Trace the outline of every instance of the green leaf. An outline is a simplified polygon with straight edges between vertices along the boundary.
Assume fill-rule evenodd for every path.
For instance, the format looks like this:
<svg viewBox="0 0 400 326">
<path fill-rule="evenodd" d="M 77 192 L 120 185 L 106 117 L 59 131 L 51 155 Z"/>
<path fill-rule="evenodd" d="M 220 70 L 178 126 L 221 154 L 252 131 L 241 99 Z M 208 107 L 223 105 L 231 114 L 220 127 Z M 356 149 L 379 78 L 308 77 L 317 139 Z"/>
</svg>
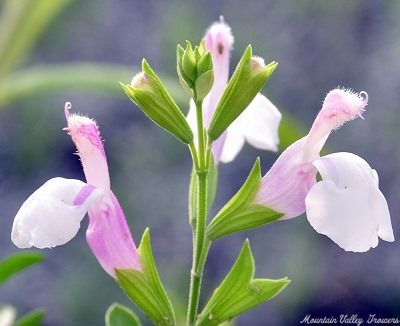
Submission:
<svg viewBox="0 0 400 326">
<path fill-rule="evenodd" d="M 8 279 L 17 273 L 29 267 L 42 261 L 44 257 L 41 253 L 33 251 L 22 251 L 24 252 L 19 252 L 9 256 L 0 262 L 0 284 L 4 283 Z"/>
<path fill-rule="evenodd" d="M 175 314 L 172 305 L 162 284 L 155 265 L 151 248 L 149 231 L 147 228 L 143 235 L 138 251 L 141 259 L 142 271 L 134 270 L 116 270 L 116 276 L 121 286 L 129 298 L 138 305 L 151 320 L 157 325 L 175 325 Z"/>
<path fill-rule="evenodd" d="M 208 131 L 211 140 L 216 140 L 228 127 L 246 108 L 265 84 L 277 66 L 277 62 L 272 62 L 267 65 L 261 65 L 258 59 L 253 58 L 250 44 L 246 49 L 231 78 L 218 104 L 210 124 Z"/>
<path fill-rule="evenodd" d="M 189 144 L 193 138 L 193 133 L 187 122 L 185 117 L 162 83 L 160 79 L 151 68 L 144 58 L 143 60 L 142 65 L 142 73 L 137 75 L 134 79 L 131 84 L 121 84 L 122 87 L 127 95 L 151 120 L 186 144 Z"/>
<path fill-rule="evenodd" d="M 258 157 L 248 177 L 243 185 L 235 195 L 217 214 L 208 226 L 206 231 L 209 239 L 214 240 L 236 232 L 252 228 L 255 228 L 274 221 L 283 216 L 284 215 L 264 206 L 253 202 L 261 183 L 261 172 L 260 161 Z"/>
<path fill-rule="evenodd" d="M 117 303 L 113 303 L 106 311 L 105 320 L 106 326 L 142 326 L 141 322 L 134 312 L 127 307 L 121 304 Z"/>
<path fill-rule="evenodd" d="M 214 201 L 217 189 L 218 179 L 218 167 L 211 158 L 210 164 L 207 176 L 207 212 L 210 209 Z M 196 173 L 193 168 L 191 175 L 189 189 L 189 206 L 188 204 L 189 210 L 189 222 L 192 226 L 196 220 L 196 216 L 198 209 L 197 210 L 198 192 L 198 184 L 197 180 Z"/>
<path fill-rule="evenodd" d="M 16 322 L 14 326 L 38 326 L 42 325 L 42 322 L 45 316 L 45 312 L 41 309 L 37 309 L 30 312 L 19 318 Z"/>
<path fill-rule="evenodd" d="M 197 319 L 196 326 L 209 326 L 218 325 L 223 322 L 229 320 L 242 313 L 270 299 L 278 294 L 291 282 L 286 278 L 276 280 L 266 279 L 254 279 L 255 266 L 253 257 L 248 240 L 246 240 L 234 265 L 219 287 L 214 292 L 212 296 Z"/>
</svg>

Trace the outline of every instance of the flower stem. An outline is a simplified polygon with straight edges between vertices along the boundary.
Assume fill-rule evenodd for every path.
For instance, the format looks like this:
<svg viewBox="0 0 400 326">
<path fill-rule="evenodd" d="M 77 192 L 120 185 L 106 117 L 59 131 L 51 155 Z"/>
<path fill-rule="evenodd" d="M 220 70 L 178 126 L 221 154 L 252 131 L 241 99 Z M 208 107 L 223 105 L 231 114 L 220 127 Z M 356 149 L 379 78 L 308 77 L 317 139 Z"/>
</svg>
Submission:
<svg viewBox="0 0 400 326">
<path fill-rule="evenodd" d="M 206 147 L 206 135 L 204 131 L 204 128 L 202 112 L 202 102 L 196 102 L 197 125 L 198 133 L 198 156 L 197 154 L 198 161 L 194 163 L 196 175 L 197 193 L 196 223 L 193 224 L 193 260 L 192 265 L 188 308 L 187 317 L 187 324 L 191 326 L 195 325 L 198 309 L 202 281 L 203 271 L 210 244 L 210 241 L 206 238 L 205 234 L 207 215 L 207 183 L 209 159 L 208 149 Z"/>
</svg>

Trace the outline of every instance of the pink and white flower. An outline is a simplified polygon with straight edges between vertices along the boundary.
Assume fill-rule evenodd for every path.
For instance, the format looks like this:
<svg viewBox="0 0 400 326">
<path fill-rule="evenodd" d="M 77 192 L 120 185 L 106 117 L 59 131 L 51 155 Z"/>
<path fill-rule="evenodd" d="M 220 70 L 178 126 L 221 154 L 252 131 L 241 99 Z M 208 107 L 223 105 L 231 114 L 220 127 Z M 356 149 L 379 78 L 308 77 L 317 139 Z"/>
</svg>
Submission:
<svg viewBox="0 0 400 326">
<path fill-rule="evenodd" d="M 320 157 L 320 152 L 331 131 L 339 127 L 346 122 L 361 116 L 368 101 L 368 95 L 364 92 L 358 94 L 342 89 L 335 89 L 327 94 L 322 107 L 314 122 L 308 135 L 297 141 L 286 149 L 263 178 L 255 202 L 266 206 L 284 214 L 283 219 L 289 219 L 300 215 L 306 212 L 308 220 L 316 231 L 329 237 L 345 250 L 359 252 L 366 251 L 377 246 L 379 237 L 387 241 L 394 241 L 394 237 L 387 203 L 378 186 L 378 175 L 364 160 L 355 154 L 347 153 L 336 153 Z M 319 171 L 323 181 L 317 182 L 316 176 Z"/>
<path fill-rule="evenodd" d="M 66 129 L 76 146 L 81 160 L 87 183 L 73 179 L 67 179 L 59 177 L 50 179 L 32 194 L 23 204 L 17 213 L 14 220 L 11 238 L 15 245 L 20 248 L 36 247 L 41 248 L 49 248 L 64 244 L 71 240 L 78 232 L 81 221 L 88 212 L 89 224 L 86 234 L 87 241 L 92 251 L 105 271 L 115 279 L 115 269 L 132 269 L 141 270 L 140 258 L 133 240 L 123 212 L 116 198 L 111 190 L 107 163 L 104 149 L 96 122 L 86 117 L 69 113 L 70 103 L 66 103 L 65 113 L 68 124 Z"/>
<path fill-rule="evenodd" d="M 246 141 L 256 148 L 267 150 L 276 151 L 279 142 L 278 131 L 278 127 L 281 119 L 281 115 L 277 108 L 262 94 L 258 94 L 250 104 L 241 114 L 213 144 L 212 150 L 215 163 L 219 162 L 227 163 L 232 161 L 240 151 Z M 229 77 L 229 60 L 234 40 L 230 27 L 225 23 L 221 17 L 220 22 L 215 23 L 208 29 L 204 38 L 206 48 L 211 54 L 213 63 L 214 77 L 214 82 L 211 91 L 205 98 L 203 102 L 203 116 L 205 127 L 208 128 L 215 110 L 228 83 Z M 187 119 L 195 135 L 197 135 L 196 114 L 196 110 L 193 102 L 191 102 Z M 264 66 L 263 59 L 255 56 L 254 60 L 261 61 Z"/>
</svg>

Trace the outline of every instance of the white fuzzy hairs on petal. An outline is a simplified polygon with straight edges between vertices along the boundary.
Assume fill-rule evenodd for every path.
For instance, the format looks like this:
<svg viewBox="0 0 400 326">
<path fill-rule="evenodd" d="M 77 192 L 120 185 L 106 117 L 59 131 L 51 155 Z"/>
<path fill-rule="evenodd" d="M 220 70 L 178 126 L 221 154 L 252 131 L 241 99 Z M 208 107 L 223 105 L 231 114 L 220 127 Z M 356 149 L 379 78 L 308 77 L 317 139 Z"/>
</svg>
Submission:
<svg viewBox="0 0 400 326">
<path fill-rule="evenodd" d="M 80 223 L 93 200 L 102 196 L 103 192 L 79 180 L 72 179 L 68 179 L 57 177 L 49 180 L 34 192 L 23 204 L 17 213 L 14 220 L 11 237 L 14 244 L 20 248 L 28 248 L 33 246 L 39 248 L 49 248 L 64 244 L 71 240 L 76 234 L 80 227 Z"/>
</svg>

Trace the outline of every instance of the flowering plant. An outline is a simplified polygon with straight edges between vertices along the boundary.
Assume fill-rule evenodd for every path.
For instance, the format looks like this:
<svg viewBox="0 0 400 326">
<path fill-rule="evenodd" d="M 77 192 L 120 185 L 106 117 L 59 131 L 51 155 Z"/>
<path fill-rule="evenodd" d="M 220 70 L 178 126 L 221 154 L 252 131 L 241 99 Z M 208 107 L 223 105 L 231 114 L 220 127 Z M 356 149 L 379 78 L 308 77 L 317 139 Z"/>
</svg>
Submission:
<svg viewBox="0 0 400 326">
<path fill-rule="evenodd" d="M 394 241 L 389 211 L 385 198 L 379 189 L 377 173 L 363 159 L 352 153 L 335 153 L 320 157 L 320 152 L 330 133 L 348 121 L 361 117 L 368 101 L 367 92 L 355 93 L 347 89 L 338 88 L 329 92 L 308 134 L 291 145 L 284 151 L 262 178 L 259 158 L 255 163 L 246 181 L 234 196 L 210 219 L 209 214 L 217 189 L 219 163 L 232 162 L 246 141 L 257 148 L 274 151 L 278 148 L 278 131 L 281 115 L 275 105 L 259 92 L 277 67 L 276 61 L 265 65 L 263 58 L 253 56 L 250 44 L 245 50 L 232 76 L 229 79 L 229 60 L 234 38 L 229 27 L 222 19 L 210 27 L 201 43 L 193 47 L 191 43 L 177 47 L 177 71 L 180 82 L 191 98 L 186 118 L 146 59 L 142 63 L 142 71 L 135 76 L 129 84 L 121 84 L 128 97 L 153 121 L 188 146 L 193 162 L 193 168 L 189 188 L 189 219 L 193 234 L 193 255 L 186 321 L 187 325 L 218 325 L 272 298 L 281 292 L 291 282 L 286 278 L 276 279 L 254 278 L 255 264 L 249 241 L 245 241 L 235 263 L 200 311 L 199 302 L 204 268 L 210 247 L 214 241 L 234 233 L 306 214 L 309 222 L 316 231 L 329 237 L 345 250 L 357 252 L 366 251 L 377 246 L 379 238 L 388 241 Z M 66 130 L 76 145 L 87 182 L 57 177 L 49 180 L 31 195 L 21 207 L 15 218 L 12 231 L 12 240 L 19 248 L 49 248 L 64 244 L 75 236 L 86 213 L 90 216 L 86 235 L 89 246 L 104 270 L 117 281 L 128 296 L 156 325 L 173 325 L 177 323 L 174 308 L 160 279 L 152 252 L 149 229 L 145 231 L 139 246 L 135 245 L 121 206 L 111 189 L 106 155 L 96 122 L 89 118 L 71 113 L 71 104 L 66 102 L 65 109 L 67 124 Z M 140 325 L 140 321 L 130 309 L 115 304 L 107 311 L 106 322 L 112 326 L 115 316 L 123 316 L 130 325 Z"/>
</svg>

